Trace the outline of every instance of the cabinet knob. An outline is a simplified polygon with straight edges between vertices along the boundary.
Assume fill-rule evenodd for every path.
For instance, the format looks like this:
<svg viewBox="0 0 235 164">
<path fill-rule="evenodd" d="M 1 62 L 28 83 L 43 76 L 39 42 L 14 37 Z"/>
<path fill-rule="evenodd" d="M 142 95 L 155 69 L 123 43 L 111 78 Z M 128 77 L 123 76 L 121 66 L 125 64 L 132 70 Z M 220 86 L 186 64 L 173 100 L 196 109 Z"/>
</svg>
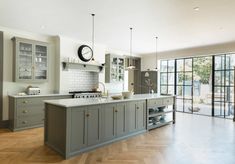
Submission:
<svg viewBox="0 0 235 164">
<path fill-rule="evenodd" d="M 86 117 L 89 117 L 91 115 L 88 113 L 87 112 Z"/>
<path fill-rule="evenodd" d="M 136 108 L 139 109 L 139 107 Z"/>
<path fill-rule="evenodd" d="M 118 110 L 115 110 L 115 112 L 118 112 Z"/>
<path fill-rule="evenodd" d="M 24 104 L 28 103 L 28 101 L 24 100 L 26 101 L 23 101 Z"/>
<path fill-rule="evenodd" d="M 27 110 L 23 110 L 22 113 L 27 113 L 28 111 Z"/>
<path fill-rule="evenodd" d="M 26 124 L 27 124 L 27 121 L 24 121 L 21 123 Z"/>
</svg>

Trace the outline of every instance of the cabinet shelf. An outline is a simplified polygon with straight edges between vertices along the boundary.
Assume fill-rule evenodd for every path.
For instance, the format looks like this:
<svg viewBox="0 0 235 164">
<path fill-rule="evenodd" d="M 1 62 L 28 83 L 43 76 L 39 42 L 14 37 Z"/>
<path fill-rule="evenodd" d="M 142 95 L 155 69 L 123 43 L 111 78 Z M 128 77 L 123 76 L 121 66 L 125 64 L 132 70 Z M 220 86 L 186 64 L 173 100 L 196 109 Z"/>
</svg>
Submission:
<svg viewBox="0 0 235 164">
<path fill-rule="evenodd" d="M 170 111 L 158 112 L 157 112 L 153 114 L 149 114 L 148 118 L 149 117 L 153 117 L 160 116 L 164 114 L 170 113 L 174 112 L 171 110 Z"/>
<path fill-rule="evenodd" d="M 164 126 L 173 122 L 173 120 L 167 120 L 169 121 L 160 122 L 156 123 L 158 124 L 148 125 L 148 129 L 150 130 L 156 128 Z"/>
</svg>

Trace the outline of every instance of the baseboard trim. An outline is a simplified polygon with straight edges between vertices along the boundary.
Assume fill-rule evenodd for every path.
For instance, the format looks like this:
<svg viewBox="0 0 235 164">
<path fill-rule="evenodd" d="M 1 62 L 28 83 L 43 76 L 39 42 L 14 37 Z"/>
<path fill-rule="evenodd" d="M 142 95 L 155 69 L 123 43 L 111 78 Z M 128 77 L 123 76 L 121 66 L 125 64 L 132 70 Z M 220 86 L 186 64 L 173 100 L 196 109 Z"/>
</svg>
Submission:
<svg viewBox="0 0 235 164">
<path fill-rule="evenodd" d="M 0 128 L 8 128 L 9 126 L 9 120 L 4 120 L 6 121 L 0 121 Z"/>
</svg>

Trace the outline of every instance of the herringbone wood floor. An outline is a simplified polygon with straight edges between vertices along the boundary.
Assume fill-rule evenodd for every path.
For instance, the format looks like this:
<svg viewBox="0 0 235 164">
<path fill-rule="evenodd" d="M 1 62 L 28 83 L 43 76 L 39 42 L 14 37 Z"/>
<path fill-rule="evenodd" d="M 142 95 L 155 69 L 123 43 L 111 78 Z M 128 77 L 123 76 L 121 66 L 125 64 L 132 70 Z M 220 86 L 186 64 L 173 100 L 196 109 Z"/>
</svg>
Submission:
<svg viewBox="0 0 235 164">
<path fill-rule="evenodd" d="M 87 153 L 85 153 L 67 160 L 65 160 L 52 150 L 43 144 L 43 128 L 40 128 L 13 133 L 6 129 L 0 130 L 0 163 L 3 164 L 8 163 L 12 164 L 25 163 L 60 163 L 71 164 L 75 163 L 82 164 L 151 164 L 227 164 L 235 164 L 235 125 L 231 120 L 215 119 L 208 117 L 177 113 L 177 124 L 166 126 L 129 139 L 114 143 Z"/>
</svg>

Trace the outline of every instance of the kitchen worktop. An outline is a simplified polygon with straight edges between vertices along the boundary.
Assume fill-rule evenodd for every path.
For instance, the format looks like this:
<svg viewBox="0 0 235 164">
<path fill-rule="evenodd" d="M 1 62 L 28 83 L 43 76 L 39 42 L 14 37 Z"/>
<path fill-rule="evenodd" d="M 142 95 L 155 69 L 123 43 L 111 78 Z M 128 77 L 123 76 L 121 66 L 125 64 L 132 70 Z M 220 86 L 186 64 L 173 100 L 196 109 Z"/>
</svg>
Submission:
<svg viewBox="0 0 235 164">
<path fill-rule="evenodd" d="M 98 98 L 80 99 L 64 99 L 52 100 L 48 100 L 44 101 L 45 103 L 50 104 L 51 104 L 64 107 L 70 107 L 85 106 L 89 105 L 104 104 L 120 102 L 131 101 L 138 100 L 153 99 L 160 98 L 173 97 L 171 96 L 164 96 L 157 94 L 135 94 L 137 95 L 133 95 L 131 98 L 127 99 L 114 100 L 111 98 Z"/>
<path fill-rule="evenodd" d="M 14 98 L 27 98 L 36 97 L 40 97 L 55 96 L 64 96 L 71 95 L 72 97 L 72 94 L 46 94 L 32 95 L 25 95 L 21 96 L 16 94 L 15 95 L 13 94 L 11 95 L 7 95 Z"/>
</svg>

